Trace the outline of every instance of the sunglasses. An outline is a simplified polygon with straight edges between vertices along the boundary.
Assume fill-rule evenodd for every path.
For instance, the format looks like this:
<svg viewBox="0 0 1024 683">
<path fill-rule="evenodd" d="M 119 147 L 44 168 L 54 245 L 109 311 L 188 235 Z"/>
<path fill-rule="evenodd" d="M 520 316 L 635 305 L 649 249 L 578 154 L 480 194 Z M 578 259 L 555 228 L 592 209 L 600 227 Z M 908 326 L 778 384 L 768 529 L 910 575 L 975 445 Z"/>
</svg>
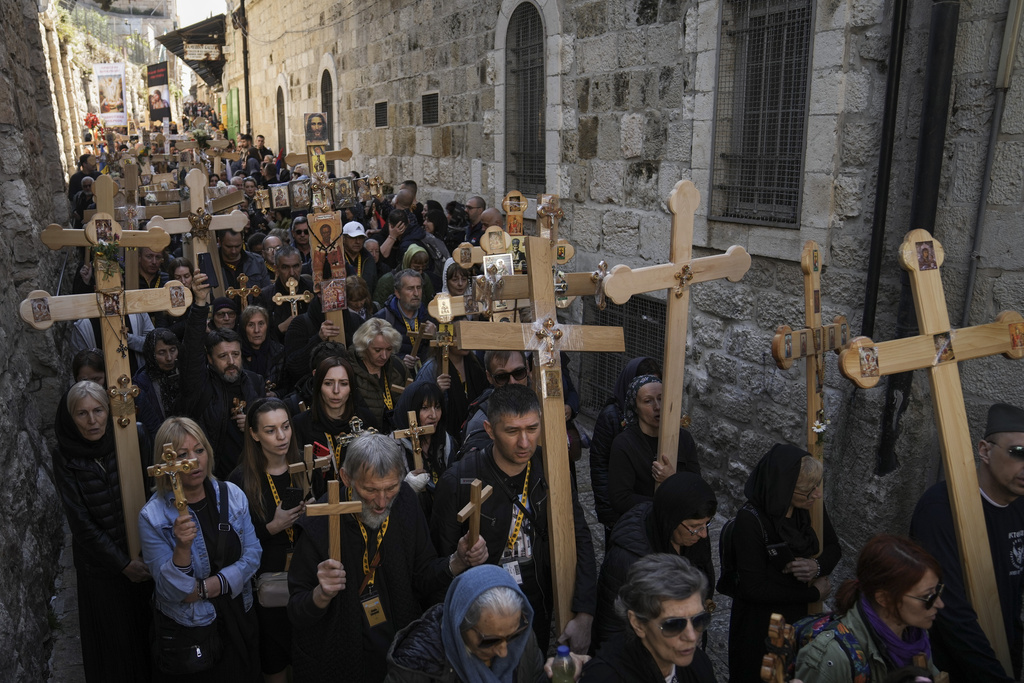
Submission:
<svg viewBox="0 0 1024 683">
<path fill-rule="evenodd" d="M 710 612 L 702 612 L 690 617 L 673 617 L 663 620 L 660 624 L 660 629 L 663 635 L 667 637 L 674 637 L 679 635 L 684 632 L 691 622 L 695 632 L 700 633 L 707 629 L 710 625 L 712 616 Z"/>
<path fill-rule="evenodd" d="M 513 378 L 517 381 L 522 381 L 528 376 L 528 369 L 524 366 L 518 368 L 510 373 L 506 372 L 500 372 L 493 375 L 492 376 L 495 386 L 502 386 L 508 383 L 510 378 Z"/>
<path fill-rule="evenodd" d="M 944 588 L 944 584 L 939 582 L 932 593 L 924 597 L 909 595 L 905 596 L 923 602 L 926 610 L 933 607 L 940 596 Z"/>
<path fill-rule="evenodd" d="M 474 627 L 469 628 L 478 635 L 480 639 L 477 645 L 478 649 L 491 649 L 501 644 L 506 643 L 515 638 L 523 634 L 530 626 L 529 622 L 524 615 L 521 620 L 520 624 L 514 632 L 506 636 L 486 636 Z"/>
<path fill-rule="evenodd" d="M 992 446 L 1003 448 L 1011 457 L 1019 459 L 1024 459 L 1024 446 L 1018 445 L 1009 447 L 998 444 L 994 442 L 988 441 Z"/>
<path fill-rule="evenodd" d="M 296 234 L 309 234 L 309 231 L 307 230 L 294 230 L 293 232 Z"/>
</svg>

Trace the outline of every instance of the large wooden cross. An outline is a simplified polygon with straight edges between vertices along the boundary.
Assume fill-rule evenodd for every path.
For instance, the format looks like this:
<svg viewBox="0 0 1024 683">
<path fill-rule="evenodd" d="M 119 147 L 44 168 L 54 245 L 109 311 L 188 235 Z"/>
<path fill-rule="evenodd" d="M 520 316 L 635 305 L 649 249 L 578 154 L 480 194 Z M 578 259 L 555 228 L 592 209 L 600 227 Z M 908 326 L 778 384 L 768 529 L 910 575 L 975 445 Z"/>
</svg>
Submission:
<svg viewBox="0 0 1024 683">
<path fill-rule="evenodd" d="M 738 282 L 750 267 L 751 258 L 741 246 L 733 245 L 723 254 L 692 260 L 693 215 L 700 202 L 699 192 L 689 179 L 677 183 L 667 203 L 673 215 L 669 263 L 634 270 L 624 265 L 616 265 L 603 280 L 603 293 L 616 304 L 624 304 L 632 295 L 666 289 L 667 306 L 663 370 L 663 398 L 659 437 L 659 456 L 672 472 L 676 467 L 684 388 L 684 368 L 689 306 L 689 285 L 724 278 L 732 282 Z"/>
<path fill-rule="evenodd" d="M 123 231 L 109 213 L 97 213 L 83 230 L 63 230 L 57 225 L 49 225 L 41 235 L 42 240 L 51 250 L 66 246 L 101 246 L 94 253 L 95 293 L 52 297 L 44 290 L 31 291 L 20 307 L 20 315 L 33 329 L 46 330 L 55 322 L 101 317 L 101 334 L 108 394 L 111 398 L 111 413 L 117 426 L 114 431 L 122 502 L 130 557 L 140 557 L 141 549 L 138 527 L 138 514 L 145 501 L 145 489 L 135 422 L 135 396 L 139 391 L 131 382 L 131 372 L 127 354 L 127 335 L 122 318 L 128 314 L 165 311 L 174 316 L 181 316 L 192 302 L 192 293 L 178 281 L 171 281 L 159 289 L 125 290 L 122 285 L 120 268 L 115 257 L 117 246 L 161 250 L 169 244 L 169 234 L 158 228 L 142 231 Z M 104 181 L 114 183 L 108 176 L 97 180 L 97 185 Z"/>
<path fill-rule="evenodd" d="M 618 352 L 625 350 L 622 328 L 562 325 L 557 321 L 550 241 L 541 237 L 527 237 L 528 277 L 533 323 L 515 323 L 459 321 L 456 325 L 459 348 L 473 350 L 511 350 L 534 351 L 533 388 L 540 398 L 542 426 L 541 437 L 544 459 L 544 472 L 549 488 L 548 523 L 556 622 L 562 630 L 571 618 L 571 605 L 575 583 L 576 555 L 571 487 L 559 351 Z"/>
<path fill-rule="evenodd" d="M 307 504 L 306 509 L 306 516 L 329 516 L 329 558 L 336 561 L 341 562 L 341 514 L 359 514 L 362 510 L 362 502 L 342 502 L 340 498 L 340 481 L 330 479 L 327 483 L 328 493 L 328 503 Z"/>
<path fill-rule="evenodd" d="M 785 370 L 791 367 L 795 359 L 804 358 L 806 362 L 807 433 L 807 451 L 818 460 L 823 462 L 823 434 L 828 423 L 824 406 L 824 359 L 826 350 L 832 350 L 838 354 L 849 341 L 849 326 L 845 316 L 836 316 L 831 325 L 822 325 L 820 276 L 822 265 L 821 249 L 815 241 L 809 241 L 804 244 L 801 254 L 801 268 L 804 276 L 805 324 L 804 329 L 794 330 L 785 325 L 778 327 L 772 343 L 772 353 L 778 368 Z M 816 500 L 811 510 L 812 525 L 818 538 L 820 553 L 824 546 L 823 535 L 823 517 L 824 497 Z M 821 612 L 820 603 L 811 603 L 810 613 Z"/>
<path fill-rule="evenodd" d="M 412 410 L 407 412 L 408 424 L 408 428 L 404 430 L 396 430 L 392 435 L 394 439 L 409 438 L 413 448 L 414 464 L 414 469 L 419 470 L 423 469 L 423 465 L 422 448 L 420 442 L 420 435 L 435 434 L 435 425 L 419 426 L 417 418 L 417 411 Z"/>
<path fill-rule="evenodd" d="M 839 366 L 842 373 L 863 389 L 874 387 L 882 376 L 922 369 L 929 371 L 933 409 L 938 426 L 940 445 L 965 585 L 980 625 L 1007 673 L 1012 672 L 995 577 L 963 395 L 957 362 L 1000 354 L 1012 359 L 1024 358 L 1024 319 L 1018 312 L 1004 311 L 990 324 L 954 330 L 950 325 L 940 271 L 944 258 L 943 246 L 926 230 L 916 229 L 907 233 L 899 249 L 900 265 L 909 273 L 920 332 L 917 336 L 877 343 L 866 337 L 856 337 L 840 355 Z"/>
<path fill-rule="evenodd" d="M 213 288 L 213 297 L 225 296 L 225 285 L 218 250 L 214 241 L 211 251 L 211 240 L 215 231 L 231 229 L 236 232 L 242 232 L 248 221 L 246 214 L 237 210 L 225 216 L 215 216 L 207 212 L 205 207 L 206 189 L 208 178 L 204 172 L 198 169 L 193 169 L 186 175 L 186 184 L 189 189 L 190 212 L 186 218 L 166 219 L 158 216 L 150 220 L 148 228 L 160 227 L 170 234 L 184 234 L 186 238 L 183 248 L 185 254 L 198 269 L 198 255 L 208 253 L 218 278 L 218 286 Z"/>
</svg>

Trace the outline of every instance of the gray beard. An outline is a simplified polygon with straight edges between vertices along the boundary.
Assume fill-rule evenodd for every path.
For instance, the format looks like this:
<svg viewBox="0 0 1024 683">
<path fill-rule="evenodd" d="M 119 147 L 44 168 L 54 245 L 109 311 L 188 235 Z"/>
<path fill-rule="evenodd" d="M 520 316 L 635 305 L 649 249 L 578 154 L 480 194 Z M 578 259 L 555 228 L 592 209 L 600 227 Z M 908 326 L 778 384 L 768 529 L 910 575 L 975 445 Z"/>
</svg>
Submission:
<svg viewBox="0 0 1024 683">
<path fill-rule="evenodd" d="M 356 487 L 352 487 L 352 500 L 363 503 L 363 509 L 360 514 L 360 518 L 363 524 L 367 527 L 374 530 L 380 529 L 384 522 L 390 514 L 395 499 L 393 499 L 383 513 L 377 514 L 372 512 L 367 504 L 359 495 L 355 488 Z"/>
</svg>

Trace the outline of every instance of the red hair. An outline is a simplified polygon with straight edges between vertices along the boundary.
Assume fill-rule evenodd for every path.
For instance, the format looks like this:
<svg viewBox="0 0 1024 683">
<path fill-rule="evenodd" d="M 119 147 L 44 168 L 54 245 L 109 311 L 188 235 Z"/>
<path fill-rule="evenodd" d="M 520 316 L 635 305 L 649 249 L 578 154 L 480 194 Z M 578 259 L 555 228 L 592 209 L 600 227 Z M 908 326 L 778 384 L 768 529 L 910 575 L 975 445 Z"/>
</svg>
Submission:
<svg viewBox="0 0 1024 683">
<path fill-rule="evenodd" d="M 877 592 L 885 595 L 889 604 L 894 607 L 899 604 L 905 594 L 930 570 L 941 580 L 941 566 L 924 548 L 907 538 L 886 534 L 880 534 L 871 538 L 862 549 L 858 558 L 856 573 L 857 580 L 847 580 L 839 588 L 836 595 L 837 612 L 844 613 L 851 609 L 862 593 L 874 606 Z"/>
</svg>

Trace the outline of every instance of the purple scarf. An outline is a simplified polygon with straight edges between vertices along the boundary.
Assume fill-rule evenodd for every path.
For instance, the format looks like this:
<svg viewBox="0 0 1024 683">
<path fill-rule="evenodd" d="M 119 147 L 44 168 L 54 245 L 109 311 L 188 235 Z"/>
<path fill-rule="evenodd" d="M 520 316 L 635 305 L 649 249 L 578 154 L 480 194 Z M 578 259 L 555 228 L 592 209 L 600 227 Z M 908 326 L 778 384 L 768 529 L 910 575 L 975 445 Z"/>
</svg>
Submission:
<svg viewBox="0 0 1024 683">
<path fill-rule="evenodd" d="M 900 668 L 911 664 L 914 656 L 924 652 L 927 658 L 931 660 L 931 648 L 927 630 L 915 627 L 907 627 L 905 631 L 907 640 L 901 638 L 886 624 L 862 595 L 858 604 L 862 613 L 875 633 L 879 636 L 891 660 Z"/>
</svg>

